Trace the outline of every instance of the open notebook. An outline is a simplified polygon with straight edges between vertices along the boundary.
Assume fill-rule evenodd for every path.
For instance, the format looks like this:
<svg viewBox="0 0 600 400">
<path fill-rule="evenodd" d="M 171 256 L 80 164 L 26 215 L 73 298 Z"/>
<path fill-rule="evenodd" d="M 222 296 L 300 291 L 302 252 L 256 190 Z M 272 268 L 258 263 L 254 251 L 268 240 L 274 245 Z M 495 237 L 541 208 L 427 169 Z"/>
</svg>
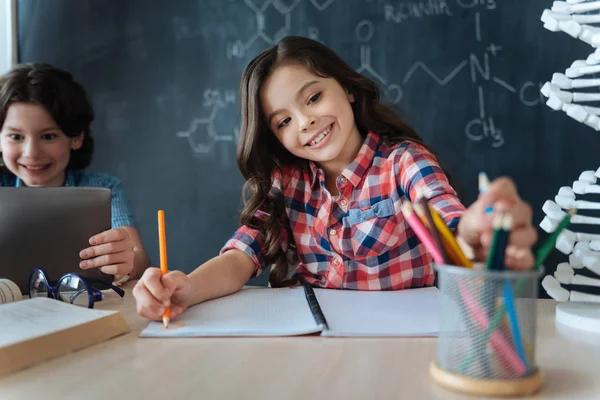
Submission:
<svg viewBox="0 0 600 400">
<path fill-rule="evenodd" d="M 213 336 L 289 336 L 319 333 L 323 336 L 437 336 L 439 329 L 439 292 L 437 288 L 429 288 L 376 292 L 323 289 L 313 289 L 309 287 L 296 287 L 292 288 L 246 288 L 229 296 L 209 301 L 190 308 L 174 321 L 166 330 L 161 322 L 150 322 L 147 328 L 141 332 L 141 337 L 190 337 Z"/>
</svg>

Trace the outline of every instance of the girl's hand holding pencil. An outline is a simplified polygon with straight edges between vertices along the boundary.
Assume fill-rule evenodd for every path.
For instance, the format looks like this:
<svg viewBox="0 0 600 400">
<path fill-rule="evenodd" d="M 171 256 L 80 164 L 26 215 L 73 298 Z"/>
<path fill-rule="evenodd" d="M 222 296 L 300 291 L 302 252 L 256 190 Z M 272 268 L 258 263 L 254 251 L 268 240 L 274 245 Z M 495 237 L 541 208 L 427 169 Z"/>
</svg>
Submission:
<svg viewBox="0 0 600 400">
<path fill-rule="evenodd" d="M 156 268 L 151 268 L 147 269 L 140 280 L 133 289 L 133 294 L 136 300 L 138 314 L 152 320 L 162 320 L 166 329 L 168 328 L 170 321 L 182 313 L 190 304 L 189 300 L 192 296 L 192 285 L 189 277 L 181 271 L 168 271 L 166 237 L 165 218 L 163 210 L 158 210 L 158 225 L 160 260 L 160 269 Z"/>
<path fill-rule="evenodd" d="M 472 249 L 477 260 L 485 260 L 490 249 L 494 232 L 492 224 L 494 214 L 487 211 L 492 207 L 494 211 L 506 213 L 512 215 L 513 224 L 505 254 L 504 261 L 507 268 L 521 270 L 532 269 L 535 261 L 531 248 L 537 240 L 537 233 L 532 224 L 532 208 L 520 198 L 512 180 L 507 178 L 499 178 L 490 183 L 488 187 L 482 189 L 478 200 L 466 210 L 457 228 L 457 233 Z"/>
<path fill-rule="evenodd" d="M 137 311 L 139 315 L 150 320 L 161 321 L 166 308 L 170 307 L 170 319 L 172 320 L 176 318 L 188 308 L 189 304 L 189 300 L 192 296 L 192 285 L 189 277 L 181 271 L 177 270 L 170 271 L 163 276 L 160 268 L 148 268 L 133 289 L 133 294 L 136 300 Z"/>
</svg>

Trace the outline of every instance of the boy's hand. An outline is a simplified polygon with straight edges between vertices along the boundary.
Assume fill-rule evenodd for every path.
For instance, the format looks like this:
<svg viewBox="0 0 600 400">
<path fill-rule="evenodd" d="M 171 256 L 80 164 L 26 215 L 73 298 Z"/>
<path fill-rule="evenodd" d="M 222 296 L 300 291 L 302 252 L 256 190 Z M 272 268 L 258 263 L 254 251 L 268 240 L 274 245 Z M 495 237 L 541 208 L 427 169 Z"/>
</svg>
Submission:
<svg viewBox="0 0 600 400">
<path fill-rule="evenodd" d="M 136 300 L 137 313 L 141 316 L 151 320 L 161 321 L 166 307 L 170 307 L 170 316 L 171 320 L 177 318 L 189 305 L 189 300 L 192 294 L 192 286 L 189 277 L 184 273 L 178 270 L 170 271 L 163 277 L 159 268 L 148 268 L 137 283 L 133 290 L 133 295 Z"/>
<path fill-rule="evenodd" d="M 524 270 L 532 268 L 535 261 L 531 248 L 537 240 L 537 233 L 532 224 L 532 211 L 530 206 L 519 197 L 513 181 L 507 178 L 499 178 L 492 182 L 485 193 L 481 194 L 476 202 L 466 210 L 458 226 L 457 233 L 467 244 L 471 246 L 477 259 L 482 260 L 486 259 L 493 236 L 492 219 L 494 213 L 486 214 L 486 207 L 493 207 L 494 212 L 510 213 L 513 217 L 513 228 L 510 234 L 505 254 L 505 264 L 508 268 Z"/>
<path fill-rule="evenodd" d="M 106 274 L 123 276 L 131 273 L 134 267 L 134 243 L 126 229 L 122 228 L 114 228 L 98 234 L 90 238 L 89 242 L 92 246 L 85 249 L 80 252 L 81 261 L 79 266 L 83 269 L 98 268 Z"/>
</svg>

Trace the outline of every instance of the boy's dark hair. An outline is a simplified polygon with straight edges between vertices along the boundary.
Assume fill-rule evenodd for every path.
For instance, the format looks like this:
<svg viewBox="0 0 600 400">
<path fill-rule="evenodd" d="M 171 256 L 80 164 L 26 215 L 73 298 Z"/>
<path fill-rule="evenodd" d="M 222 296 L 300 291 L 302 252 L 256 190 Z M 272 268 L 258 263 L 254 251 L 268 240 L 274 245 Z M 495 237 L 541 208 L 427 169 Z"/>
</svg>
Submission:
<svg viewBox="0 0 600 400">
<path fill-rule="evenodd" d="M 28 63 L 17 65 L 7 73 L 0 77 L 0 130 L 3 126 L 10 106 L 14 103 L 31 103 L 41 105 L 49 113 L 65 135 L 69 137 L 75 137 L 84 132 L 83 144 L 79 150 L 71 150 L 70 160 L 67 169 L 84 169 L 91 163 L 94 147 L 90 126 L 95 117 L 92 106 L 83 87 L 75 81 L 69 72 L 43 63 Z M 5 167 L 1 167 L 3 171 L 8 171 Z"/>
</svg>

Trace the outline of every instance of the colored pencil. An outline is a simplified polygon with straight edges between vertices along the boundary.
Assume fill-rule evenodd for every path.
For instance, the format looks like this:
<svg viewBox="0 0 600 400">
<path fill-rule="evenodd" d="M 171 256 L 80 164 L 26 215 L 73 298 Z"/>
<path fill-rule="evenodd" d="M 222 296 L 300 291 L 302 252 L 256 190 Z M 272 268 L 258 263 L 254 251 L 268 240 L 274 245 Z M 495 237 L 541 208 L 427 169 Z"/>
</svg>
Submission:
<svg viewBox="0 0 600 400">
<path fill-rule="evenodd" d="M 525 365 L 500 332 L 493 331 L 490 338 L 492 346 L 496 351 L 501 359 L 509 365 L 519 376 L 524 374 L 527 370 Z M 463 286 L 461 281 L 458 280 L 459 290 L 469 312 L 483 335 L 487 333 L 487 328 L 490 324 L 486 313 L 470 294 Z M 463 361 L 460 366 L 459 371 L 461 374 L 465 374 L 466 368 Z M 467 357 L 477 348 L 472 347 Z M 488 338 L 486 336 L 484 343 Z M 472 357 L 476 355 L 474 353 Z"/>
<path fill-rule="evenodd" d="M 166 241 L 165 218 L 164 211 L 159 209 L 158 214 L 158 226 L 159 244 L 160 264 L 160 268 L 162 276 L 166 275 L 168 273 L 167 252 Z M 162 317 L 163 324 L 167 329 L 170 322 L 170 308 L 166 307 Z"/>
<path fill-rule="evenodd" d="M 423 197 L 418 197 L 417 202 L 413 204 L 414 210 L 422 221 L 425 226 L 429 231 L 435 246 L 439 249 L 446 265 L 449 261 L 449 258 L 444 247 L 442 240 L 438 231 L 434 223 L 430 212 L 428 206 L 426 199 Z"/>
<path fill-rule="evenodd" d="M 556 230 L 545 241 L 536 254 L 536 261 L 534 269 L 538 269 L 542 264 L 555 246 L 555 242 L 562 231 L 569 225 L 571 217 L 575 214 L 576 210 L 571 209 L 559 224 Z M 488 327 L 482 335 L 484 341 L 487 341 L 492 332 L 495 331 L 502 321 L 506 310 L 506 305 L 498 307 L 492 318 Z M 464 358 L 459 368 L 460 371 L 465 371 L 476 356 L 474 347 L 472 348 Z M 514 292 L 518 296 L 527 281 L 524 279 L 519 279 L 516 285 Z"/>
<path fill-rule="evenodd" d="M 569 225 L 571 217 L 576 213 L 576 209 L 572 209 L 568 211 L 566 216 L 562 219 L 557 228 L 546 240 L 544 244 L 540 247 L 536 255 L 535 267 L 534 268 L 538 269 L 552 251 L 554 249 L 556 241 L 561 232 Z"/>
<path fill-rule="evenodd" d="M 527 358 L 525 353 L 519 325 L 514 296 L 509 279 L 505 279 L 503 285 L 503 289 L 505 301 L 505 306 L 508 316 L 510 329 L 517 352 L 523 362 L 527 367 Z M 512 230 L 513 222 L 513 218 L 511 214 L 506 214 L 503 219 L 502 226 L 502 233 L 500 239 L 501 242 L 498 247 L 496 257 L 495 270 L 504 270 L 505 266 L 504 259 L 509 235 Z"/>
<path fill-rule="evenodd" d="M 427 204 L 424 205 L 416 202 L 413 206 L 415 211 L 427 229 L 428 229 L 432 232 L 432 236 L 435 240 L 435 236 L 433 234 L 434 230 L 441 243 L 441 251 L 446 263 L 450 265 L 462 265 L 461 261 L 444 238 L 441 236 L 440 232 L 434 222 L 431 213 Z M 431 217 L 431 221 L 428 221 L 425 212 L 425 208 L 429 213 L 429 217 Z"/>
<path fill-rule="evenodd" d="M 502 226 L 504 214 L 499 212 L 494 215 L 492 220 L 493 234 L 486 263 L 486 269 L 489 271 L 495 269 L 494 263 L 499 246 L 502 240 L 502 235 L 503 233 Z M 488 318 L 492 318 L 494 310 L 497 288 L 497 286 L 492 279 L 484 277 L 483 286 L 480 293 L 480 302 L 483 306 L 483 310 Z M 489 361 L 485 355 L 483 355 L 482 360 L 484 368 L 488 371 L 490 370 Z"/>
<path fill-rule="evenodd" d="M 402 211 L 408 223 L 432 255 L 437 264 L 444 261 L 440 251 L 435 245 L 431 236 L 425 227 L 424 224 L 415 213 L 413 205 L 408 201 L 402 201 Z M 501 357 L 504 362 L 506 367 L 511 367 L 520 373 L 523 368 L 518 356 L 514 353 L 504 338 L 497 333 L 492 335 L 492 345 L 497 351 L 501 353 Z M 461 296 L 465 304 L 465 308 L 473 320 L 468 322 L 477 324 L 478 329 L 483 331 L 488 324 L 488 317 L 482 314 L 483 310 L 480 307 L 463 287 L 460 281 L 459 286 L 461 292 Z"/>
<path fill-rule="evenodd" d="M 498 245 L 501 240 L 502 232 L 502 227 L 504 215 L 503 213 L 496 213 L 493 218 L 492 223 L 493 233 L 492 240 L 488 254 L 486 262 L 486 270 L 494 270 L 495 266 L 496 256 L 498 248 Z"/>
<path fill-rule="evenodd" d="M 441 252 L 435 245 L 431 236 L 421 221 L 415 213 L 411 202 L 403 199 L 401 209 L 407 222 L 420 240 L 429 252 L 434 260 L 438 264 L 444 264 L 445 262 Z"/>
<path fill-rule="evenodd" d="M 484 193 L 487 189 L 489 185 L 489 180 L 486 173 L 482 170 L 479 174 L 478 179 L 478 186 L 479 192 L 480 194 Z M 487 214 L 491 214 L 493 211 L 493 207 L 489 206 L 487 206 L 485 210 L 486 215 Z"/>
<path fill-rule="evenodd" d="M 471 268 L 472 267 L 472 263 L 464 254 L 462 250 L 455 239 L 454 235 L 446 225 L 433 206 L 428 205 L 433 220 L 435 225 L 440 233 L 445 242 L 447 242 L 452 252 L 458 260 L 461 260 L 459 265 Z"/>
<path fill-rule="evenodd" d="M 517 353 L 525 365 L 527 369 L 529 369 L 527 361 L 527 357 L 524 348 L 519 325 L 518 320 L 513 291 L 509 279 L 504 279 L 503 288 L 505 300 L 505 306 L 508 316 L 510 329 L 514 342 Z"/>
</svg>

